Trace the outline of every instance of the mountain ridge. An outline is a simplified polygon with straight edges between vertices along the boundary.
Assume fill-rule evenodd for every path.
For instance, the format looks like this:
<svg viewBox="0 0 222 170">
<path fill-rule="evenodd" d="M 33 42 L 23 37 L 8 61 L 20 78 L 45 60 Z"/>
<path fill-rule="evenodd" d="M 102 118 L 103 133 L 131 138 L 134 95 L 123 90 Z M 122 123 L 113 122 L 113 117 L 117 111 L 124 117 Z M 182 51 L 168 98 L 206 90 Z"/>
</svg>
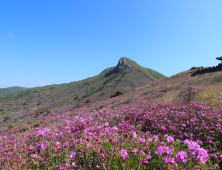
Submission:
<svg viewBox="0 0 222 170">
<path fill-rule="evenodd" d="M 113 67 L 109 67 L 105 69 L 98 75 L 81 80 L 68 83 L 49 85 L 40 87 L 30 88 L 19 93 L 8 97 L 0 98 L 0 122 L 5 120 L 5 116 L 14 117 L 18 117 L 18 114 L 24 115 L 25 114 L 31 112 L 36 115 L 36 119 L 40 114 L 46 113 L 70 106 L 71 105 L 75 108 L 80 108 L 91 104 L 100 101 L 104 101 L 118 95 L 123 95 L 121 94 L 127 93 L 138 87 L 148 84 L 156 80 L 167 77 L 163 75 L 150 69 L 145 68 L 141 66 L 132 60 L 124 57 L 119 60 L 117 65 Z M 18 118 L 15 123 L 20 119 L 22 119 Z"/>
</svg>

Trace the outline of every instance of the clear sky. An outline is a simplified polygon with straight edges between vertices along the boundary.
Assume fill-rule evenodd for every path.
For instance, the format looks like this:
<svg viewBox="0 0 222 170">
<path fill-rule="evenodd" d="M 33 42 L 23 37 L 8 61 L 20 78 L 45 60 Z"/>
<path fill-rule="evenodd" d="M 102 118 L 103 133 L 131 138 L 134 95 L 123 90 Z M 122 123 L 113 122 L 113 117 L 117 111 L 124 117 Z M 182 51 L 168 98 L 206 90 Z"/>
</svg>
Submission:
<svg viewBox="0 0 222 170">
<path fill-rule="evenodd" d="M 4 0 L 0 0 L 0 88 L 15 86 L 32 87 L 72 82 L 97 75 L 106 68 L 117 65 L 119 58 L 125 56 L 135 61 L 142 66 L 153 69 L 167 76 L 170 76 L 189 69 L 193 66 L 214 66 L 219 63 L 215 58 L 222 55 L 222 0 L 111 0 Z"/>
</svg>

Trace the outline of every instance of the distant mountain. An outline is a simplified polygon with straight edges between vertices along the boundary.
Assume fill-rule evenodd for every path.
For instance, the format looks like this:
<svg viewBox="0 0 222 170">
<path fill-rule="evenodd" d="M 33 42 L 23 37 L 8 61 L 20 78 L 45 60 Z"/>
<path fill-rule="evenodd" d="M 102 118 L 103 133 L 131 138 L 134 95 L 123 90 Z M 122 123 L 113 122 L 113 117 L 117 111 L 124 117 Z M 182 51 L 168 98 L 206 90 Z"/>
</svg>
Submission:
<svg viewBox="0 0 222 170">
<path fill-rule="evenodd" d="M 2 88 L 0 88 L 0 100 L 3 100 L 11 96 L 19 93 L 28 89 L 29 88 L 15 86 L 14 87 Z"/>
<path fill-rule="evenodd" d="M 133 61 L 128 58 L 124 57 L 119 60 L 118 64 L 114 67 L 110 67 L 102 71 L 99 75 L 82 80 L 69 83 L 32 88 L 23 91 L 17 94 L 6 97 L 0 98 L 0 105 L 2 105 L 0 110 L 0 114 L 4 115 L 17 116 L 17 113 L 24 114 L 32 110 L 36 115 L 48 112 L 54 111 L 67 106 L 72 105 L 76 108 L 80 108 L 91 104 L 99 101 L 103 101 L 110 98 L 129 92 L 136 88 L 150 83 L 156 80 L 167 77 L 151 69 L 145 68 Z M 4 117 L 0 117 L 0 122 Z"/>
</svg>

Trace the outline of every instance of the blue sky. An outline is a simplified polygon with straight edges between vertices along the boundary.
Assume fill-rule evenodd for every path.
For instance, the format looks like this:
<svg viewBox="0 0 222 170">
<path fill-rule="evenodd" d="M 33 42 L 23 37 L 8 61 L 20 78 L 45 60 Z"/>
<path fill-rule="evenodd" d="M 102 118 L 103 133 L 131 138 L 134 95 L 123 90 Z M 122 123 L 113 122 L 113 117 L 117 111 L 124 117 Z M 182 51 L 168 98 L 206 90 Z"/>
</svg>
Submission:
<svg viewBox="0 0 222 170">
<path fill-rule="evenodd" d="M 60 0 L 0 0 L 0 88 L 15 86 L 32 87 L 54 84 L 66 83 L 97 75 L 106 68 L 117 65 L 119 58 L 125 56 L 135 61 L 142 66 L 153 69 L 167 76 L 170 76 L 189 69 L 193 66 L 213 66 L 219 63 L 215 58 L 222 55 L 222 1 L 220 0 L 147 0 L 80 0 L 82 1 L 68 0 L 64 1 Z"/>
</svg>

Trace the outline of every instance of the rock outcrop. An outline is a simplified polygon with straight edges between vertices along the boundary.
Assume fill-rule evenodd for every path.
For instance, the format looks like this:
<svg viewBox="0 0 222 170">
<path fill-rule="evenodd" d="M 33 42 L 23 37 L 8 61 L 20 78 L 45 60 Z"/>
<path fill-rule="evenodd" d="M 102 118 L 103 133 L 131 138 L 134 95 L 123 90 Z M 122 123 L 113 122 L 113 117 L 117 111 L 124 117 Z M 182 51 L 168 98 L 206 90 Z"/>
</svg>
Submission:
<svg viewBox="0 0 222 170">
<path fill-rule="evenodd" d="M 115 69 L 117 72 L 120 72 L 126 69 L 130 69 L 132 66 L 127 62 L 126 57 L 122 57 L 122 59 L 121 57 Z"/>
<path fill-rule="evenodd" d="M 197 75 L 198 74 L 210 73 L 211 72 L 222 71 L 222 63 L 219 63 L 218 66 L 208 67 L 203 68 L 203 67 L 198 68 L 192 75 L 193 76 Z"/>
</svg>

